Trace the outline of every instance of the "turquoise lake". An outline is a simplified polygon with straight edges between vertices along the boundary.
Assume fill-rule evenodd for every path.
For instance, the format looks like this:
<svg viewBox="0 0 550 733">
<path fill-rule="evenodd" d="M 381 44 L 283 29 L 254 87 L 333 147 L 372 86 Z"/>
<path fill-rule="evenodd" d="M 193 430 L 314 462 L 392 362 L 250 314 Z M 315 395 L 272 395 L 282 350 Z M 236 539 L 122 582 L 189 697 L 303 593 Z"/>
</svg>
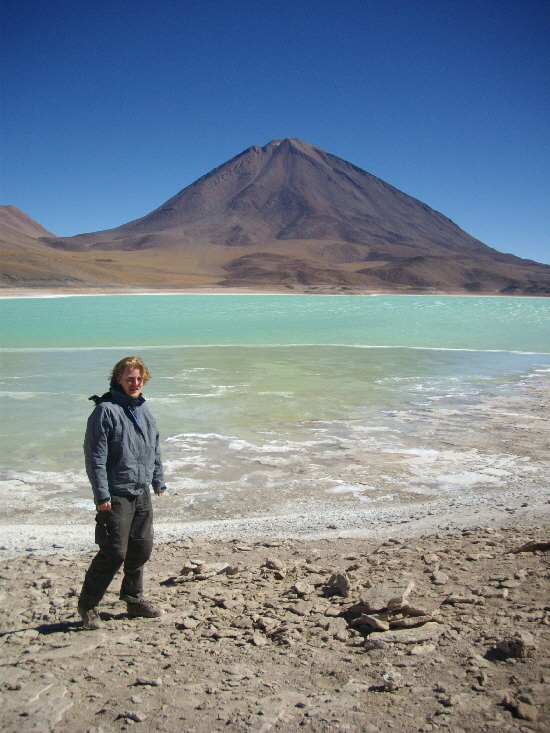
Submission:
<svg viewBox="0 0 550 733">
<path fill-rule="evenodd" d="M 550 353 L 550 299 L 530 298 L 407 296 L 358 297 L 354 296 L 218 295 L 138 295 L 134 296 L 91 296 L 0 299 L 1 346 L 5 348 L 75 348 L 213 345 L 249 345 L 332 344 L 354 346 L 390 346 L 533 352 Z"/>
<path fill-rule="evenodd" d="M 107 390 L 110 367 L 123 356 L 138 353 L 153 373 L 144 393 L 160 427 L 169 482 L 183 492 L 212 496 L 238 486 L 279 485 L 307 474 L 308 467 L 297 468 L 298 455 L 307 463 L 307 452 L 334 441 L 361 438 L 365 430 L 388 430 L 397 411 L 413 414 L 476 403 L 485 396 L 508 394 L 531 375 L 544 375 L 550 371 L 550 299 L 417 296 L 135 295 L 0 299 L 0 344 L 1 476 L 8 494 L 19 486 L 67 491 L 76 502 L 90 495 L 82 463 L 82 439 L 91 405 L 87 397 Z M 325 475 L 337 482 L 334 456 L 318 460 L 318 466 L 332 465 Z"/>
</svg>

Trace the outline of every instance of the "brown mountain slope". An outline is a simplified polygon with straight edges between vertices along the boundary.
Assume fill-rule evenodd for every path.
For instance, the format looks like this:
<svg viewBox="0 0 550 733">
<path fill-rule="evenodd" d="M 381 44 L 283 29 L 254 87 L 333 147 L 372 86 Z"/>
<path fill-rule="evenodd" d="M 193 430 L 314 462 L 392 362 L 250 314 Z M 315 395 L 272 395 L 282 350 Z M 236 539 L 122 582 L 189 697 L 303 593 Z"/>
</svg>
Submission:
<svg viewBox="0 0 550 733">
<path fill-rule="evenodd" d="M 0 287 L 65 287 L 86 286 L 93 283 L 93 279 L 82 271 L 78 264 L 74 264 L 71 257 L 62 252 L 56 252 L 44 245 L 40 238 L 56 236 L 14 206 L 0 206 Z M 101 279 L 93 284 L 100 285 Z"/>
<path fill-rule="evenodd" d="M 40 237 L 50 237 L 55 236 L 19 209 L 13 206 L 0 206 L 0 242 L 9 237 L 14 245 L 19 238 L 23 243 L 27 243 L 29 239 L 36 239 Z"/>
<path fill-rule="evenodd" d="M 44 236 L 39 240 L 87 271 L 87 275 L 113 283 L 157 287 L 212 285 L 242 287 L 314 289 L 332 292 L 340 289 L 391 292 L 460 292 L 550 294 L 550 267 L 497 252 L 467 234 L 445 216 L 350 163 L 297 139 L 274 140 L 262 148 L 255 145 L 196 181 L 147 216 L 111 230 L 64 238 Z"/>
</svg>

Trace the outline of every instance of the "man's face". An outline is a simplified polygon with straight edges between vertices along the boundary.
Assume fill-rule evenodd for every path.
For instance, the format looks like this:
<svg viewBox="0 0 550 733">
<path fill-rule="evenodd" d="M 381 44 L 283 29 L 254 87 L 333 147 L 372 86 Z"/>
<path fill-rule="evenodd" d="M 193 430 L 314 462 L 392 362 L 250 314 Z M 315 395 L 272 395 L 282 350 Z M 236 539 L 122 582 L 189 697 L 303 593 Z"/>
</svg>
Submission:
<svg viewBox="0 0 550 733">
<path fill-rule="evenodd" d="M 118 383 L 129 397 L 136 398 L 141 394 L 143 383 L 143 377 L 141 371 L 138 367 L 127 366 L 118 382 Z"/>
</svg>

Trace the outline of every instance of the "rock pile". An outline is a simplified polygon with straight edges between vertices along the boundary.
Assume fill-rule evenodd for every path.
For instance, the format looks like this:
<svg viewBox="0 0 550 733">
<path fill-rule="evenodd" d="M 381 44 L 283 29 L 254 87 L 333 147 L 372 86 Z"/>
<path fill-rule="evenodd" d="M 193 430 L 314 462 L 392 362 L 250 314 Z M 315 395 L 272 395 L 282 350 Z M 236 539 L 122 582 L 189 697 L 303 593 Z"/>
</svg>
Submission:
<svg viewBox="0 0 550 733">
<path fill-rule="evenodd" d="M 160 619 L 129 619 L 113 585 L 100 608 L 108 629 L 97 632 L 82 631 L 76 612 L 76 598 L 89 556 L 24 557 L 0 566 L 2 600 L 0 682 L 0 726 L 5 733 L 37 731 L 109 733 L 137 726 L 140 731 L 179 731 L 190 733 L 221 731 L 332 731 L 369 733 L 449 730 L 454 733 L 500 730 L 510 733 L 547 732 L 550 728 L 550 557 L 546 551 L 512 552 L 531 539 L 524 531 L 511 527 L 498 530 L 476 529 L 415 539 L 380 541 L 355 539 L 223 541 L 181 540 L 157 546 L 149 566 L 148 595 L 166 609 Z M 532 533 L 548 537 L 546 527 Z"/>
</svg>

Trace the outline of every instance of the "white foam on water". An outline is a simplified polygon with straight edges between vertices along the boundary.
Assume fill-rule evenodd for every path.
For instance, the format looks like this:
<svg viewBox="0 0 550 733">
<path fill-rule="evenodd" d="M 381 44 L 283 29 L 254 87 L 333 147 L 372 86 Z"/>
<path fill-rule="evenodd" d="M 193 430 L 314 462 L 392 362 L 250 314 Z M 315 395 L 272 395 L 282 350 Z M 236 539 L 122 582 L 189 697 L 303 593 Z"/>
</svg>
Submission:
<svg viewBox="0 0 550 733">
<path fill-rule="evenodd" d="M 169 459 L 163 461 L 164 473 L 172 476 L 171 480 L 171 484 L 173 484 L 175 479 L 173 477 L 178 471 L 192 467 L 203 467 L 208 465 L 208 461 L 207 456 L 195 453 L 188 456 L 177 459 Z"/>
<path fill-rule="evenodd" d="M 8 471 L 4 472 L 5 480 L 0 482 L 0 484 L 13 482 L 17 482 L 18 485 L 32 488 L 37 487 L 45 487 L 47 486 L 57 488 L 61 487 L 65 490 L 71 490 L 87 482 L 86 474 L 83 468 L 76 471 L 41 471 L 37 470 L 17 471 Z"/>
<path fill-rule="evenodd" d="M 18 400 L 26 400 L 35 398 L 42 395 L 49 395 L 55 393 L 47 392 L 28 392 L 0 391 L 0 397 L 6 397 Z"/>
<path fill-rule="evenodd" d="M 205 479 L 195 479 L 191 477 L 184 477 L 186 478 L 172 479 L 170 483 L 169 489 L 170 493 L 182 490 L 189 490 L 195 492 L 204 487 L 205 483 Z"/>
<path fill-rule="evenodd" d="M 187 349 L 287 349 L 309 347 L 321 348 L 325 347 L 345 349 L 376 350 L 399 350 L 443 352 L 485 353 L 492 354 L 512 354 L 530 356 L 548 356 L 548 352 L 542 351 L 531 351 L 512 349 L 493 349 L 423 346 L 372 344 L 354 344 L 334 342 L 328 343 L 310 342 L 312 343 L 225 343 L 191 344 L 187 343 L 150 345 L 136 344 L 113 346 L 92 346 L 48 347 L 0 347 L 0 353 L 80 352 L 93 351 L 139 351 Z"/>
<path fill-rule="evenodd" d="M 190 432 L 188 433 L 181 433 L 165 438 L 165 442 L 184 442 L 190 439 L 197 439 L 200 441 L 205 441 L 209 439 L 214 439 L 224 441 L 229 441 L 235 439 L 231 436 L 215 433 L 196 433 Z"/>
<path fill-rule="evenodd" d="M 307 449 L 318 445 L 315 441 L 306 441 L 297 443 L 289 441 L 269 441 L 262 445 L 256 445 L 244 440 L 234 440 L 229 443 L 228 449 L 238 451 L 248 451 L 259 454 L 268 453 L 278 453 L 303 452 Z"/>
<path fill-rule="evenodd" d="M 80 509 L 84 509 L 90 511 L 95 511 L 96 509 L 94 502 L 90 500 L 91 501 L 73 501 L 72 503 L 75 508 Z"/>
</svg>

